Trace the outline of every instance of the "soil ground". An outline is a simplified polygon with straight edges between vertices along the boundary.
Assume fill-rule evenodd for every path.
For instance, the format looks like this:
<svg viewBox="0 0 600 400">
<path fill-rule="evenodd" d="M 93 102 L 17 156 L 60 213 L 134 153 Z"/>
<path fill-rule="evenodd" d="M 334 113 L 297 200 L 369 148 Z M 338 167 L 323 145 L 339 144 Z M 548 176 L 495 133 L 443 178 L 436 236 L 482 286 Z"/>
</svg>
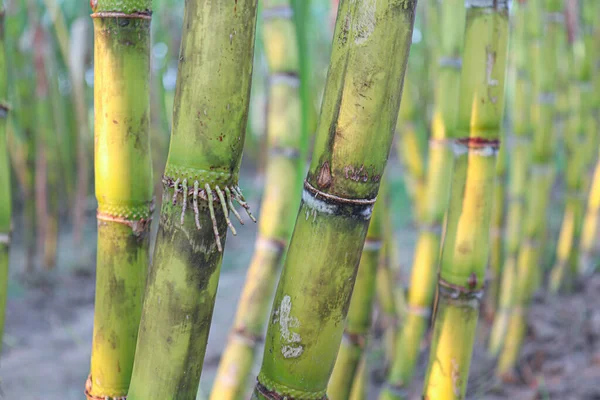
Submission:
<svg viewBox="0 0 600 400">
<path fill-rule="evenodd" d="M 61 235 L 58 268 L 51 273 L 40 273 L 26 279 L 22 274 L 23 250 L 17 233 L 16 244 L 12 253 L 13 273 L 10 284 L 4 349 L 0 359 L 0 399 L 42 400 L 81 400 L 89 366 L 93 318 L 95 253 L 91 250 L 72 251 L 72 238 L 67 234 Z M 527 337 L 518 371 L 508 383 L 500 384 L 493 376 L 494 363 L 485 354 L 486 324 L 480 323 L 480 340 L 477 344 L 472 364 L 468 398 L 527 400 L 533 399 L 582 400 L 600 399 L 600 310 L 597 306 L 600 295 L 600 276 L 593 276 L 574 295 L 550 298 L 538 295 L 531 311 Z M 237 237 L 229 237 L 206 357 L 199 398 L 204 398 L 210 389 L 245 277 L 245 268 L 251 255 L 256 227 L 246 225 Z M 410 266 L 415 231 L 406 226 L 398 232 L 403 266 Z M 425 351 L 421 361 L 421 372 L 412 388 L 413 398 L 418 399 L 427 357 Z M 90 216 L 90 231 L 86 233 L 86 243 L 95 243 L 93 216 Z M 376 398 L 377 386 L 377 373 L 373 372 L 371 398 Z M 374 370 L 380 369 L 380 365 L 371 365 Z M 257 210 L 257 199 L 252 206 Z"/>
</svg>

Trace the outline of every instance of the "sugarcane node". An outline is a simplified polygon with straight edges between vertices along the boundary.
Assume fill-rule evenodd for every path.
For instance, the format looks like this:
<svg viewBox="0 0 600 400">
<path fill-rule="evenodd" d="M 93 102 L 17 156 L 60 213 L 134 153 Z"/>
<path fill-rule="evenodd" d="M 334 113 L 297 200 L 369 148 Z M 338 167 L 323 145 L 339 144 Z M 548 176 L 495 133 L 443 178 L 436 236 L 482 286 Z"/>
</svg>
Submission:
<svg viewBox="0 0 600 400">
<path fill-rule="evenodd" d="M 105 18 L 128 19 L 138 19 L 151 20 L 152 16 L 152 11 L 147 10 L 145 11 L 139 11 L 129 14 L 120 12 L 110 11 L 105 11 L 95 12 L 90 16 L 93 18 Z M 97 0 L 91 0 L 95 2 Z M 94 7 L 91 8 L 94 9 Z"/>
<path fill-rule="evenodd" d="M 455 139 L 456 143 L 464 146 L 470 149 L 474 149 L 491 148 L 495 150 L 498 150 L 500 146 L 500 139 L 489 139 L 478 137 L 464 137 Z"/>
<path fill-rule="evenodd" d="M 98 211 L 96 216 L 99 224 L 101 221 L 119 223 L 130 227 L 135 235 L 139 236 L 147 232 L 150 226 L 152 219 L 152 214 L 154 210 L 154 203 L 153 201 L 150 207 L 149 206 L 148 216 L 142 218 L 134 219 L 126 218 L 121 216 L 113 215 L 103 212 Z M 138 214 L 134 214 L 134 218 L 135 216 Z"/>
<path fill-rule="evenodd" d="M 242 339 L 244 342 L 248 342 L 253 348 L 258 344 L 263 342 L 265 338 L 261 335 L 258 335 L 251 332 L 244 326 L 235 328 L 232 332 L 232 335 L 236 338 Z"/>
<path fill-rule="evenodd" d="M 273 73 L 269 75 L 268 80 L 270 85 L 281 83 L 286 83 L 293 87 L 298 87 L 300 83 L 300 77 L 298 72 L 294 71 L 281 71 L 279 72 Z"/>
<path fill-rule="evenodd" d="M 257 379 L 256 390 L 263 396 L 269 400 L 329 400 L 326 394 L 322 396 L 311 398 L 310 399 L 303 397 L 295 397 L 295 396 L 279 394 L 274 390 L 269 389 L 258 380 Z"/>
<path fill-rule="evenodd" d="M 415 305 L 408 305 L 406 311 L 407 309 L 407 313 L 425 318 L 429 318 L 431 315 L 431 309 L 428 307 L 419 306 Z"/>
<path fill-rule="evenodd" d="M 87 400 L 127 400 L 127 396 L 113 397 L 101 395 L 100 396 L 96 396 L 91 394 L 92 388 L 92 381 L 91 374 L 89 374 L 85 384 L 84 396 L 85 395 Z"/>
<path fill-rule="evenodd" d="M 341 197 L 323 192 L 315 188 L 306 180 L 304 182 L 304 188 L 311 193 L 315 197 L 320 200 L 327 202 L 334 205 L 347 205 L 366 206 L 370 206 L 374 205 L 377 199 L 376 198 L 370 199 L 350 199 Z"/>
<path fill-rule="evenodd" d="M 284 240 L 273 238 L 266 237 L 260 234 L 256 240 L 255 247 L 258 248 L 269 250 L 275 253 L 279 253 L 283 252 L 287 245 L 287 244 Z"/>
<path fill-rule="evenodd" d="M 438 280 L 439 295 L 441 296 L 460 301 L 461 300 L 469 301 L 474 300 L 478 302 L 482 299 L 484 291 L 483 289 L 475 289 L 477 285 L 477 277 L 473 278 L 474 273 L 468 277 L 467 283 L 468 287 L 453 284 L 440 277 Z"/>
<path fill-rule="evenodd" d="M 344 330 L 343 335 L 343 339 L 349 342 L 350 344 L 359 348 L 362 350 L 365 349 L 367 339 L 366 338 L 366 334 L 364 333 L 351 332 L 347 330 Z"/>
</svg>

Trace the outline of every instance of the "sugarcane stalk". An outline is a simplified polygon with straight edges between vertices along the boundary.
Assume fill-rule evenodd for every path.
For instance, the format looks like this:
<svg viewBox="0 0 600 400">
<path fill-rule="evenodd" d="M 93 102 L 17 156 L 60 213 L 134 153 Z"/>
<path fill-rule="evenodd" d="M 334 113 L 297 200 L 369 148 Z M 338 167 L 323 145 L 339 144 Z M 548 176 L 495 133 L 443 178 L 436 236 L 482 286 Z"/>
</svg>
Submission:
<svg viewBox="0 0 600 400">
<path fill-rule="evenodd" d="M 582 28 L 572 47 L 572 70 L 571 83 L 569 91 L 570 117 L 567 123 L 565 137 L 565 145 L 567 160 L 565 176 L 567 190 L 566 194 L 565 211 L 557 248 L 556 261 L 551 273 L 549 290 L 554 293 L 562 287 L 570 291 L 578 275 L 577 271 L 579 254 L 579 244 L 582 228 L 585 209 L 585 195 L 587 187 L 586 173 L 591 164 L 592 156 L 592 149 L 596 148 L 596 128 L 592 111 L 594 106 L 595 96 L 593 89 L 593 77 L 591 60 L 593 60 L 592 31 L 591 27 Z M 595 22 L 594 18 L 586 14 L 584 10 L 581 15 L 581 21 L 584 27 Z M 581 45 L 584 54 L 576 54 L 576 45 Z M 576 14 L 573 18 L 579 21 L 580 17 Z M 580 2 L 585 6 L 589 0 Z"/>
<path fill-rule="evenodd" d="M 421 225 L 413 262 L 408 300 L 407 315 L 402 327 L 395 338 L 395 356 L 387 378 L 386 387 L 381 391 L 380 399 L 400 399 L 407 396 L 406 389 L 412 381 L 421 348 L 421 342 L 429 325 L 430 311 L 433 302 L 443 223 L 450 193 L 450 181 L 453 165 L 452 138 L 456 137 L 455 125 L 458 108 L 457 104 L 460 76 L 462 43 L 464 31 L 465 8 L 462 0 L 444 1 L 440 7 L 440 29 L 444 34 L 439 44 L 436 75 L 438 79 L 435 95 L 435 101 L 432 125 L 432 137 L 429 142 L 429 155 L 426 194 L 423 200 L 424 212 L 420 219 Z"/>
<path fill-rule="evenodd" d="M 74 21 L 71 27 L 70 36 L 68 67 L 70 79 L 72 86 L 77 130 L 76 139 L 76 162 L 77 168 L 75 188 L 75 198 L 73 210 L 73 234 L 75 246 L 80 243 L 84 228 L 89 186 L 89 156 L 90 130 L 88 112 L 89 107 L 86 97 L 86 89 L 85 76 L 86 66 L 85 62 L 88 51 L 88 18 L 80 17 Z"/>
<path fill-rule="evenodd" d="M 561 38 L 565 31 L 562 15 L 562 2 L 558 0 L 529 0 L 527 5 L 531 11 L 528 21 L 532 61 L 533 101 L 532 123 L 533 131 L 531 150 L 531 159 L 526 193 L 521 242 L 514 270 L 512 292 L 506 318 L 506 329 L 503 335 L 507 340 L 501 347 L 496 373 L 499 377 L 508 374 L 516 364 L 524 336 L 528 306 L 542 274 L 543 243 L 550 196 L 554 180 L 554 156 L 557 130 L 555 124 L 557 113 L 556 79 L 560 48 L 562 43 Z"/>
<path fill-rule="evenodd" d="M 2 342 L 6 313 L 7 292 L 8 286 L 9 253 L 11 238 L 12 224 L 11 226 L 12 210 L 11 185 L 9 156 L 7 144 L 7 120 L 9 111 L 8 102 L 8 75 L 6 58 L 5 31 L 4 27 L 5 13 L 4 1 L 0 0 L 0 354 L 2 349 Z"/>
<path fill-rule="evenodd" d="M 372 319 L 373 303 L 375 298 L 377 271 L 384 239 L 384 222 L 387 206 L 384 195 L 384 187 L 381 187 L 379 193 L 380 199 L 375 206 L 365 241 L 349 306 L 343 337 L 327 390 L 328 396 L 334 399 L 348 399 L 353 389 L 353 385 L 359 372 L 359 365 L 364 358 Z"/>
<path fill-rule="evenodd" d="M 326 395 L 326 389 L 335 361 L 344 328 L 343 322 L 346 316 L 369 221 L 389 152 L 400 103 L 402 84 L 410 47 L 416 4 L 414 0 L 363 0 L 359 1 L 341 0 L 339 7 L 330 66 L 311 165 L 305 182 L 301 205 L 286 260 L 276 293 L 267 332 L 263 362 L 252 399 L 278 399 L 286 396 L 304 399 L 323 399 Z"/>
<path fill-rule="evenodd" d="M 300 21 L 293 16 L 295 9 L 288 0 L 271 0 L 263 2 L 264 40 L 270 72 L 267 132 L 269 153 L 266 168 L 266 186 L 261 208 L 263 214 L 259 226 L 259 234 L 255 245 L 255 249 L 228 342 L 223 354 L 211 394 L 212 400 L 244 399 L 248 380 L 263 333 L 278 276 L 280 265 L 291 236 L 300 199 L 309 132 L 302 104 L 300 73 L 300 60 L 305 51 L 299 47 L 301 43 L 296 26 Z"/>
<path fill-rule="evenodd" d="M 523 232 L 523 223 L 531 158 L 531 138 L 533 129 L 529 109 L 533 98 L 532 93 L 532 82 L 533 74 L 529 50 L 530 37 L 527 31 L 527 22 L 536 21 L 535 16 L 531 14 L 533 5 L 525 3 L 515 3 L 514 18 L 514 29 L 512 33 L 512 51 L 515 70 L 514 81 L 509 83 L 513 85 L 515 93 L 511 108 L 512 124 L 512 135 L 507 143 L 510 147 L 511 159 L 509 170 L 509 180 L 506 225 L 503 234 L 504 240 L 502 273 L 497 275 L 499 287 L 490 291 L 496 291 L 498 306 L 490 334 L 489 351 L 492 356 L 497 356 L 501 350 L 506 333 L 511 311 L 514 304 L 514 285 L 516 281 L 517 260 Z"/>
<path fill-rule="evenodd" d="M 504 239 L 502 233 L 505 222 L 505 203 L 507 188 L 507 165 L 506 146 L 502 146 L 499 150 L 496 168 L 496 181 L 494 193 L 490 239 L 491 237 L 489 264 L 485 297 L 484 303 L 485 315 L 488 320 L 492 321 L 496 313 L 497 302 L 500 288 L 500 278 L 502 270 L 502 265 L 504 258 L 503 253 Z"/>
<path fill-rule="evenodd" d="M 600 247 L 596 239 L 600 234 L 599 226 L 600 212 L 600 155 L 598 158 L 595 169 L 587 201 L 587 206 L 582 228 L 580 247 L 579 273 L 586 276 L 595 270 L 599 263 L 598 258 L 598 250 Z"/>
<path fill-rule="evenodd" d="M 437 302 L 429 363 L 423 393 L 424 397 L 432 399 L 464 399 L 466 391 L 480 305 L 484 287 L 489 248 L 489 237 L 494 189 L 497 152 L 500 142 L 500 133 L 503 114 L 508 35 L 508 2 L 503 0 L 467 0 L 466 23 L 458 112 L 456 123 L 457 137 L 454 142 L 455 157 L 445 237 L 443 242 L 438 282 Z"/>
<path fill-rule="evenodd" d="M 598 260 L 598 251 L 600 248 L 596 239 L 600 234 L 598 221 L 600 217 L 600 155 L 598 155 L 596 164 L 588 195 L 586 212 L 585 213 L 580 242 L 580 248 L 579 271 L 580 275 L 586 276 L 593 272 L 599 263 Z M 595 124 L 600 127 L 600 79 L 597 72 L 600 64 L 600 46 L 598 42 L 600 38 L 600 28 L 597 23 L 590 26 L 588 21 L 586 29 L 592 29 L 592 36 L 589 38 L 595 42 L 595 46 L 587 48 L 595 53 L 589 58 L 594 72 L 593 84 L 596 95 L 593 102 L 592 111 Z M 587 18 L 592 18 L 600 12 L 600 3 L 596 2 L 585 2 L 586 8 L 584 12 Z"/>
<path fill-rule="evenodd" d="M 368 400 L 369 384 L 369 377 L 367 363 L 367 358 L 365 354 L 359 364 L 356 372 L 354 381 L 352 384 L 352 388 L 350 393 L 349 400 Z"/>
<path fill-rule="evenodd" d="M 396 128 L 399 139 L 397 147 L 398 156 L 404 168 L 403 174 L 407 191 L 410 197 L 414 213 L 418 222 L 423 211 L 421 206 L 424 200 L 426 185 L 426 161 L 425 150 L 423 147 L 427 133 L 420 120 L 421 114 L 421 109 L 419 101 L 419 88 L 417 85 L 417 80 L 419 70 L 416 65 L 407 70 L 407 78 L 404 90 L 403 100 L 400 107 Z"/>
<path fill-rule="evenodd" d="M 149 128 L 150 23 L 151 13 L 150 0 L 133 0 L 127 1 L 99 0 L 92 3 L 94 31 L 95 184 L 96 197 L 98 202 L 97 217 L 98 224 L 95 310 L 90 375 L 86 383 L 86 396 L 91 400 L 107 398 L 120 399 L 127 396 L 132 370 L 149 260 L 149 231 L 153 208 L 153 181 L 150 155 Z"/>
<path fill-rule="evenodd" d="M 185 6 L 184 29 L 179 61 L 179 72 L 174 107 L 172 136 L 163 181 L 164 187 L 160 221 L 155 250 L 146 290 L 129 395 L 128 400 L 143 400 L 152 398 L 185 400 L 196 398 L 214 305 L 227 229 L 235 231 L 228 215 L 235 199 L 250 215 L 249 207 L 237 185 L 247 122 L 251 82 L 257 7 L 257 0 L 238 0 L 236 4 L 203 0 L 187 2 Z"/>
</svg>

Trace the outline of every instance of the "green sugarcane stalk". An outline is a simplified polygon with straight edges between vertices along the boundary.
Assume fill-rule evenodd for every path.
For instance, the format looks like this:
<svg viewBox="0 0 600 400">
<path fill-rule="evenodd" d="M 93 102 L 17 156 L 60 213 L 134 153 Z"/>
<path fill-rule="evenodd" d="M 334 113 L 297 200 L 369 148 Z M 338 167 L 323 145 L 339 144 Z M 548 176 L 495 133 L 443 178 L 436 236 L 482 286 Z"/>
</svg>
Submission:
<svg viewBox="0 0 600 400">
<path fill-rule="evenodd" d="M 532 10 L 534 3 L 515 3 L 514 16 L 514 29 L 511 33 L 512 37 L 511 45 L 515 70 L 514 81 L 509 82 L 514 88 L 515 95 L 512 104 L 512 135 L 509 142 L 511 156 L 507 208 L 506 226 L 503 233 L 504 241 L 502 272 L 496 281 L 499 285 L 497 298 L 498 306 L 490 335 L 489 350 L 491 355 L 496 356 L 501 350 L 508 326 L 511 311 L 514 304 L 514 285 L 516 281 L 516 271 L 523 230 L 523 224 L 528 178 L 531 161 L 531 138 L 533 128 L 530 115 L 530 105 L 532 101 L 532 86 L 533 72 L 528 51 L 531 39 L 527 31 L 527 22 L 531 23 L 536 21 Z"/>
<path fill-rule="evenodd" d="M 339 7 L 330 66 L 312 161 L 303 192 L 303 197 L 287 257 L 276 293 L 267 333 L 263 363 L 252 399 L 279 399 L 286 396 L 301 399 L 324 399 L 344 328 L 343 322 L 346 316 L 372 209 L 387 160 L 398 113 L 403 79 L 410 47 L 416 4 L 414 0 L 341 0 Z"/>
<path fill-rule="evenodd" d="M 403 174 L 406 186 L 417 221 L 420 219 L 423 212 L 421 206 L 424 200 L 426 185 L 426 155 L 423 145 L 426 141 L 427 132 L 421 121 L 421 108 L 419 93 L 419 88 L 417 84 L 419 71 L 418 64 L 408 68 L 402 103 L 401 104 L 396 129 L 398 133 L 399 139 L 397 147 L 398 158 L 400 159 L 404 169 Z"/>
<path fill-rule="evenodd" d="M 550 283 L 550 291 L 556 293 L 562 286 L 570 291 L 578 274 L 577 269 L 579 262 L 579 243 L 582 230 L 585 208 L 585 195 L 587 186 L 586 173 L 591 164 L 592 154 L 590 150 L 596 148 L 596 129 L 593 112 L 594 103 L 596 95 L 593 90 L 593 67 L 591 61 L 595 59 L 594 55 L 592 30 L 584 28 L 581 35 L 573 45 L 572 52 L 576 53 L 578 45 L 583 49 L 583 55 L 573 54 L 572 59 L 573 74 L 569 91 L 570 117 L 566 127 L 565 146 L 567 158 L 566 177 L 567 190 L 566 194 L 565 211 L 557 248 L 556 262 L 551 274 Z M 593 17 L 587 16 L 593 20 L 588 23 L 595 21 Z M 585 11 L 581 17 L 586 18 Z M 582 2 L 585 6 L 587 0 Z"/>
<path fill-rule="evenodd" d="M 456 123 L 457 138 L 454 143 L 455 158 L 445 237 L 443 242 L 439 273 L 437 303 L 430 357 L 423 393 L 424 397 L 431 399 L 464 399 L 466 391 L 480 305 L 483 292 L 489 249 L 489 235 L 494 191 L 497 150 L 499 146 L 501 125 L 503 116 L 508 35 L 508 2 L 503 0 L 467 0 L 466 24 L 458 112 Z"/>
<path fill-rule="evenodd" d="M 395 356 L 387 379 L 386 388 L 381 392 L 380 399 L 400 399 L 407 396 L 406 389 L 412 381 L 421 348 L 421 343 L 429 323 L 431 306 L 433 302 L 443 223 L 450 193 L 450 180 L 453 166 L 452 139 L 457 136 L 455 128 L 458 108 L 457 98 L 460 80 L 461 56 L 463 41 L 465 15 L 464 0 L 453 0 L 442 2 L 440 10 L 440 28 L 444 33 L 439 44 L 436 75 L 438 79 L 436 87 L 435 102 L 432 126 L 432 137 L 429 144 L 429 158 L 426 194 L 423 200 L 424 204 L 420 230 L 413 262 L 408 300 L 408 313 L 402 327 L 395 338 Z"/>
<path fill-rule="evenodd" d="M 145 296 L 129 396 L 128 400 L 165 399 L 195 399 L 201 373 L 215 300 L 227 227 L 235 231 L 228 215 L 230 210 L 234 212 L 233 199 L 239 202 L 247 211 L 248 207 L 237 185 L 247 122 L 251 82 L 257 7 L 257 0 L 240 0 L 229 3 L 202 0 L 186 2 L 183 36 L 179 60 L 179 73 L 174 107 L 172 135 L 167 163 L 163 179 L 164 189 L 159 229 Z"/>
<path fill-rule="evenodd" d="M 580 241 L 580 248 L 579 271 L 580 275 L 587 276 L 595 270 L 598 264 L 598 251 L 600 247 L 596 238 L 600 235 L 599 227 L 600 211 L 600 155 L 598 155 L 596 164 L 589 192 Z M 592 69 L 595 73 L 593 79 L 594 91 L 596 95 L 593 102 L 592 109 L 593 116 L 596 126 L 600 126 L 600 79 L 598 75 L 598 66 L 600 66 L 600 27 L 597 23 L 589 25 L 590 20 L 583 29 L 592 29 L 592 37 L 595 42 L 595 46 L 589 49 L 595 52 L 589 59 L 592 64 Z M 588 18 L 592 18 L 600 12 L 600 3 L 596 2 L 584 2 L 585 8 L 583 14 Z"/>
<path fill-rule="evenodd" d="M 558 0 L 528 0 L 532 11 L 528 22 L 532 58 L 533 104 L 532 122 L 533 126 L 533 138 L 531 150 L 531 160 L 526 193 L 522 236 L 512 280 L 512 294 L 507 306 L 506 329 L 503 335 L 506 341 L 502 346 L 496 373 L 501 376 L 510 372 L 516 364 L 526 327 L 526 312 L 531 298 L 537 287 L 544 252 L 543 243 L 550 195 L 554 179 L 554 155 L 556 144 L 556 135 L 555 120 L 557 115 L 556 82 L 557 68 L 564 29 L 562 14 L 562 2 Z"/>
<path fill-rule="evenodd" d="M 291 236 L 300 200 L 309 133 L 303 100 L 301 95 L 302 85 L 300 78 L 301 58 L 306 52 L 301 46 L 297 25 L 302 23 L 294 14 L 295 9 L 289 0 L 268 0 L 263 3 L 263 26 L 265 49 L 270 71 L 267 128 L 269 154 L 266 167 L 266 185 L 261 207 L 263 214 L 259 226 L 259 234 L 229 340 L 222 357 L 211 394 L 212 400 L 242 399 L 246 393 L 248 378 L 254 363 L 258 347 L 261 342 L 281 263 Z"/>
<path fill-rule="evenodd" d="M 361 360 L 358 367 L 349 397 L 347 398 L 350 400 L 368 400 L 369 378 L 367 363 L 367 358 L 365 354 Z"/>
<path fill-rule="evenodd" d="M 11 222 L 12 215 L 11 210 L 12 205 L 9 156 L 7 144 L 7 128 L 6 123 L 9 111 L 7 99 L 8 97 L 8 75 L 6 58 L 5 31 L 4 27 L 5 21 L 5 10 L 4 1 L 0 0 L 0 354 L 2 349 L 2 340 L 4 329 L 6 309 L 8 281 L 9 253 L 12 227 Z"/>
<path fill-rule="evenodd" d="M 376 294 L 376 288 L 377 272 L 384 240 L 384 217 L 388 215 L 383 186 L 379 190 L 380 201 L 375 205 L 371 219 L 359 265 L 345 325 L 343 337 L 327 390 L 328 396 L 333 399 L 348 399 L 353 389 L 353 385 L 358 376 L 360 363 L 364 358 L 372 321 L 373 304 Z"/>
<path fill-rule="evenodd" d="M 97 202 L 98 244 L 95 311 L 90 375 L 86 384 L 86 394 L 90 400 L 106 398 L 121 399 L 127 395 L 131 377 L 149 260 L 149 231 L 153 208 L 153 181 L 150 155 L 149 128 L 150 21 L 151 15 L 151 0 L 99 0 L 92 3 L 94 28 L 95 181 Z"/>
</svg>

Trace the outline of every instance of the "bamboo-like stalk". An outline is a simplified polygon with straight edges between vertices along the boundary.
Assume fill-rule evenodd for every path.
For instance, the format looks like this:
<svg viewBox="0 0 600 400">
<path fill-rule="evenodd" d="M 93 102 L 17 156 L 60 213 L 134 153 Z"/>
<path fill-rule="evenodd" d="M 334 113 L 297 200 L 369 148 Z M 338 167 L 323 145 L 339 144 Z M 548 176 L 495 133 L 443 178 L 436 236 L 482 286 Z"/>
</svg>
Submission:
<svg viewBox="0 0 600 400">
<path fill-rule="evenodd" d="M 496 312 L 500 288 L 500 280 L 504 256 L 503 252 L 504 240 L 502 233 L 505 224 L 506 212 L 507 173 L 508 162 L 506 152 L 506 146 L 499 148 L 496 170 L 496 181 L 494 193 L 490 238 L 491 238 L 489 263 L 485 297 L 484 303 L 485 317 L 489 320 L 493 320 Z"/>
<path fill-rule="evenodd" d="M 355 377 L 350 394 L 348 398 L 350 400 L 368 400 L 369 378 L 367 363 L 367 358 L 365 354 L 359 364 L 356 372 Z"/>
<path fill-rule="evenodd" d="M 406 389 L 411 383 L 420 352 L 422 340 L 429 323 L 430 311 L 434 297 L 436 276 L 441 242 L 442 226 L 448 203 L 450 191 L 450 182 L 453 165 L 452 140 L 457 134 L 455 129 L 458 106 L 458 95 L 465 15 L 464 0 L 448 0 L 440 4 L 440 30 L 445 33 L 440 38 L 436 75 L 438 79 L 436 91 L 432 128 L 432 137 L 429 144 L 429 158 L 426 194 L 423 200 L 424 205 L 419 236 L 414 256 L 408 300 L 408 313 L 402 327 L 395 338 L 395 356 L 387 380 L 386 388 L 381 392 L 380 399 L 399 399 L 406 396 Z"/>
<path fill-rule="evenodd" d="M 270 72 L 267 132 L 269 154 L 266 167 L 266 186 L 261 208 L 263 214 L 259 226 L 259 234 L 229 340 L 222 357 L 211 394 L 212 400 L 243 399 L 247 389 L 247 383 L 264 330 L 281 262 L 291 236 L 300 199 L 309 134 L 301 97 L 300 60 L 305 51 L 299 48 L 300 40 L 294 19 L 294 9 L 288 0 L 270 0 L 263 3 L 264 40 Z"/>
<path fill-rule="evenodd" d="M 489 347 L 490 354 L 496 356 L 501 350 L 506 333 L 511 311 L 514 304 L 514 285 L 516 281 L 517 260 L 523 232 L 523 222 L 525 207 L 527 182 L 531 161 L 531 138 L 533 129 L 530 114 L 530 105 L 533 99 L 531 56 L 529 52 L 531 39 L 527 29 L 527 23 L 537 23 L 532 11 L 534 4 L 524 2 L 515 4 L 515 9 L 512 10 L 514 17 L 514 28 L 512 32 L 511 52 L 515 70 L 514 81 L 510 82 L 514 88 L 514 100 L 512 104 L 512 136 L 509 141 L 511 159 L 510 163 L 506 226 L 503 235 L 504 241 L 502 273 L 495 282 L 499 284 L 498 297 L 498 306 L 491 329 Z"/>
<path fill-rule="evenodd" d="M 36 256 L 41 257 L 42 264 L 47 269 L 52 269 L 54 263 L 48 258 L 53 249 L 48 248 L 53 244 L 47 239 L 53 234 L 50 225 L 49 198 L 50 198 L 49 179 L 53 173 L 49 171 L 49 166 L 56 168 L 54 164 L 55 156 L 55 149 L 52 142 L 52 128 L 53 118 L 50 110 L 49 85 L 46 64 L 47 40 L 46 33 L 41 24 L 36 21 L 33 35 L 34 59 L 36 78 L 36 86 L 35 91 L 36 95 L 34 107 L 35 113 L 35 122 L 33 126 L 35 142 L 35 182 L 36 232 Z M 36 18 L 32 15 L 32 19 Z"/>
<path fill-rule="evenodd" d="M 85 221 L 85 215 L 89 184 L 89 153 L 88 149 L 90 132 L 88 118 L 88 104 L 86 98 L 85 72 L 86 68 L 85 61 L 88 50 L 88 18 L 79 18 L 72 23 L 69 50 L 68 69 L 73 92 L 77 130 L 76 141 L 76 159 L 77 169 L 75 189 L 76 190 L 73 211 L 73 235 L 75 244 L 80 242 Z"/>
<path fill-rule="evenodd" d="M 562 0 L 529 0 L 527 5 L 531 11 L 527 23 L 531 35 L 530 40 L 532 59 L 530 63 L 532 67 L 533 95 L 533 110 L 532 114 L 533 136 L 531 151 L 531 160 L 525 200 L 525 210 L 522 229 L 521 243 L 514 271 L 512 290 L 508 312 L 505 332 L 501 335 L 507 339 L 501 350 L 496 373 L 501 376 L 509 372 L 516 363 L 525 332 L 527 307 L 536 287 L 537 277 L 541 276 L 541 268 L 543 253 L 543 240 L 550 195 L 554 179 L 554 161 L 553 157 L 556 145 L 556 137 L 555 118 L 557 114 L 556 93 L 557 68 L 564 30 L 562 14 Z"/>
<path fill-rule="evenodd" d="M 8 115 L 9 109 L 7 101 L 8 93 L 6 52 L 4 23 L 5 17 L 5 10 L 4 1 L 0 0 L 0 354 L 2 349 L 2 339 L 4 331 L 8 281 L 9 254 L 11 235 L 12 200 L 11 195 L 10 168 L 9 157 L 7 145 L 7 128 L 6 123 Z"/>
<path fill-rule="evenodd" d="M 106 398 L 126 398 L 131 377 L 149 260 L 149 231 L 153 208 L 153 183 L 150 154 L 149 131 L 150 20 L 151 16 L 150 0 L 99 0 L 93 4 L 94 40 L 95 179 L 97 201 L 98 243 L 95 309 L 90 375 L 86 384 L 86 394 L 90 400 Z"/>
<path fill-rule="evenodd" d="M 593 272 L 599 264 L 598 255 L 600 248 L 597 239 L 600 234 L 600 225 L 599 221 L 600 217 L 600 154 L 598 154 L 595 169 L 590 186 L 587 202 L 587 206 L 581 233 L 580 245 L 579 274 L 586 276 Z M 588 21 L 584 29 L 592 29 L 592 34 L 588 40 L 594 41 L 594 46 L 588 49 L 594 52 L 593 56 L 589 57 L 592 67 L 600 65 L 600 26 L 596 23 Z M 592 116 L 597 126 L 600 126 L 600 79 L 596 70 L 593 81 L 595 95 L 592 107 Z M 584 13 L 588 18 L 592 18 L 600 12 L 600 2 L 586 2 Z"/>
<path fill-rule="evenodd" d="M 588 184 L 586 177 L 586 173 L 591 163 L 592 154 L 591 149 L 596 149 L 596 123 L 593 113 L 596 98 L 593 89 L 593 72 L 596 67 L 591 61 L 596 59 L 593 43 L 592 24 L 597 22 L 593 16 L 594 9 L 585 6 L 591 5 L 595 7 L 594 2 L 584 0 L 577 4 L 583 6 L 580 19 L 579 15 L 573 16 L 577 21 L 581 20 L 582 26 L 581 33 L 572 45 L 572 67 L 573 73 L 569 92 L 570 116 L 566 129 L 565 138 L 565 146 L 567 159 L 566 176 L 566 184 L 567 188 L 564 217 L 557 247 L 556 261 L 551 274 L 549 288 L 552 293 L 557 292 L 561 287 L 571 291 L 574 282 L 578 275 L 577 271 L 579 262 L 579 244 L 582 231 L 585 209 L 585 195 Z M 581 48 L 581 53 L 577 52 L 577 47 Z"/>
<path fill-rule="evenodd" d="M 457 137 L 454 142 L 455 164 L 452 174 L 452 184 L 445 236 L 442 249 L 438 282 L 438 298 L 428 370 L 423 392 L 424 397 L 432 399 L 463 399 L 466 391 L 480 305 L 484 285 L 489 248 L 489 236 L 495 180 L 496 162 L 504 104 L 504 90 L 508 37 L 508 2 L 503 0 L 467 0 L 466 24 L 458 112 L 456 123 Z"/>
<path fill-rule="evenodd" d="M 417 85 L 419 68 L 417 64 L 407 69 L 407 77 L 404 89 L 403 100 L 400 107 L 396 128 L 399 138 L 397 146 L 398 159 L 400 159 L 404 169 L 403 174 L 407 191 L 411 200 L 414 215 L 416 220 L 419 221 L 423 212 L 422 207 L 425 198 L 426 182 L 426 156 L 425 151 L 422 147 L 426 140 L 424 137 L 428 134 L 421 121 L 421 107 L 419 95 L 419 88 Z"/>
<path fill-rule="evenodd" d="M 257 0 L 239 0 L 229 3 L 202 0 L 186 2 L 183 35 L 179 60 L 179 72 L 174 107 L 172 137 L 163 180 L 164 187 L 160 221 L 153 261 L 147 284 L 128 400 L 165 399 L 187 400 L 196 398 L 215 300 L 227 227 L 235 231 L 228 215 L 230 210 L 234 211 L 233 200 L 248 208 L 237 185 L 247 122 L 251 82 L 257 7 Z"/>
<path fill-rule="evenodd" d="M 410 47 L 416 4 L 413 0 L 392 1 L 384 0 L 341 0 L 339 7 L 330 66 L 312 161 L 303 192 L 303 197 L 287 257 L 276 293 L 267 333 L 263 363 L 252 399 L 279 399 L 285 397 L 308 399 L 323 399 L 341 340 L 353 286 L 373 206 L 388 156 L 399 107 L 403 79 Z"/>
<path fill-rule="evenodd" d="M 343 337 L 331 377 L 328 384 L 327 392 L 329 397 L 333 399 L 348 399 L 351 394 L 361 361 L 365 356 L 365 351 L 368 340 L 368 334 L 371 327 L 373 304 L 375 297 L 377 272 L 384 240 L 383 218 L 387 215 L 386 211 L 387 207 L 384 191 L 384 186 L 381 186 L 379 193 L 380 198 L 374 208 L 361 257 L 346 320 Z"/>
</svg>

